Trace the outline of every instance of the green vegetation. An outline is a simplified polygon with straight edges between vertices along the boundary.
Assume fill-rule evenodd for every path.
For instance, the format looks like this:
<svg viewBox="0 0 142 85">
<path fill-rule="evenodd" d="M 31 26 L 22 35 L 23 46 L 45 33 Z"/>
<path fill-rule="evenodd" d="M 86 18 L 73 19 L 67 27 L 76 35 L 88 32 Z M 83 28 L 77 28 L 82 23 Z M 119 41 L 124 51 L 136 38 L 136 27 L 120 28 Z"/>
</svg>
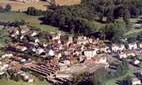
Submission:
<svg viewBox="0 0 142 85">
<path fill-rule="evenodd" d="M 49 10 L 44 13 L 44 17 L 42 19 L 43 23 L 55 26 L 60 28 L 61 30 L 66 31 L 71 33 L 75 33 L 85 35 L 89 35 L 93 33 L 100 32 L 100 34 L 101 34 L 99 38 L 103 39 L 107 39 L 112 41 L 115 42 L 122 41 L 120 40 L 124 39 L 124 34 L 128 31 L 130 30 L 130 23 L 129 19 L 132 17 L 137 17 L 140 13 L 141 15 L 141 8 L 140 1 L 138 0 L 137 1 L 133 0 L 82 0 L 81 4 L 80 5 L 68 6 L 57 6 L 53 5 L 49 6 Z M 117 19 L 120 19 L 121 16 L 122 21 L 119 21 L 118 23 Z M 139 8 L 138 6 L 139 5 Z"/>
<path fill-rule="evenodd" d="M 27 83 L 23 81 L 19 81 L 17 82 L 12 80 L 0 79 L 0 85 L 48 85 L 48 82 L 46 80 L 42 81 L 41 81 L 37 79 L 33 82 L 35 83 Z"/>
<path fill-rule="evenodd" d="M 100 29 L 101 34 L 104 35 L 102 37 L 105 41 L 107 39 L 112 41 L 113 42 L 117 42 L 117 43 L 121 42 L 121 41 L 124 37 L 124 35 L 127 31 L 127 29 L 126 25 L 123 21 L 119 20 L 114 21 L 113 23 L 107 24 L 104 28 Z"/>
<path fill-rule="evenodd" d="M 9 38 L 8 33 L 6 32 L 7 31 L 2 29 L 4 28 L 0 28 L 0 47 L 4 45 L 8 42 Z"/>
<path fill-rule="evenodd" d="M 29 23 L 30 24 L 32 24 L 37 23 L 35 24 L 39 23 L 38 24 L 41 22 L 37 19 L 40 17 L 35 16 L 37 17 L 33 16 L 27 15 L 23 13 L 11 12 L 7 12 L 5 13 L 0 13 L 0 21 L 3 22 L 9 22 L 7 21 L 13 22 L 19 20 L 23 20 Z"/>
<path fill-rule="evenodd" d="M 127 36 L 132 36 L 130 35 L 134 36 L 132 35 L 137 35 L 142 32 L 142 29 L 133 29 L 129 31 L 124 35 Z"/>
<path fill-rule="evenodd" d="M 39 21 L 40 16 L 34 16 L 28 15 L 24 13 L 10 12 L 6 12 L 4 13 L 0 13 L 0 22 L 10 22 L 21 21 L 25 21 L 27 24 L 36 28 L 40 28 L 42 31 L 53 32 L 58 32 L 58 28 L 52 26 L 46 25 L 44 25 L 40 24 L 40 19 Z"/>
<path fill-rule="evenodd" d="M 124 61 L 123 60 L 120 64 L 120 62 L 116 63 L 112 63 L 111 66 L 115 66 L 117 68 L 115 69 L 110 69 L 112 68 L 108 69 L 102 68 L 97 70 L 93 75 L 87 74 L 87 73 L 84 75 L 85 79 L 81 79 L 84 81 L 79 82 L 78 85 L 82 85 L 86 84 L 93 85 L 117 85 L 116 83 L 120 81 L 129 75 L 131 75 L 129 76 L 133 75 L 132 70 L 128 67 L 128 63 L 127 63 Z"/>
<path fill-rule="evenodd" d="M 131 69 L 130 68 L 126 74 L 121 76 L 117 78 L 111 79 L 105 82 L 105 85 L 117 85 L 116 82 L 122 80 L 124 80 L 122 79 L 130 75 L 131 77 L 133 74 L 133 73 Z"/>
<path fill-rule="evenodd" d="M 35 16 L 39 16 L 43 14 L 43 11 L 35 8 L 33 7 L 28 7 L 27 11 L 25 12 L 29 15 Z"/>
<path fill-rule="evenodd" d="M 34 25 L 30 25 L 35 29 L 39 29 L 44 32 L 53 32 L 57 33 L 59 31 L 57 27 L 55 27 L 48 25 L 44 25 L 36 24 L 32 24 Z"/>
</svg>

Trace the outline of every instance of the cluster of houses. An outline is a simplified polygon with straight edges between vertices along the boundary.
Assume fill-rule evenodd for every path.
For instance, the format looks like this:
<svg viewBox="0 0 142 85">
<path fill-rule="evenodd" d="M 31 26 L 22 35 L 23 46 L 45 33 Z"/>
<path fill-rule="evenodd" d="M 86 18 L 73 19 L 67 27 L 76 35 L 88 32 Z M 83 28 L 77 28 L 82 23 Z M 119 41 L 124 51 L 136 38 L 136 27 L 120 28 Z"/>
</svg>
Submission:
<svg viewBox="0 0 142 85">
<path fill-rule="evenodd" d="M 113 52 L 114 53 L 118 54 L 120 59 L 125 58 L 129 56 L 136 56 L 137 54 L 137 50 L 141 49 L 142 47 L 142 43 L 140 42 L 134 43 L 130 43 L 126 45 L 120 44 L 113 44 L 108 46 L 108 45 L 103 42 L 102 41 L 87 37 L 83 36 L 77 36 L 68 35 L 64 33 L 60 32 L 56 34 L 45 33 L 40 31 L 41 30 L 36 30 L 27 26 L 21 26 L 19 27 L 11 27 L 7 28 L 7 30 L 11 39 L 11 44 L 7 45 L 5 51 L 7 52 L 0 58 L 8 58 L 13 61 L 16 62 L 21 65 L 21 68 L 25 67 L 29 69 L 42 75 L 43 76 L 56 77 L 57 72 L 66 70 L 67 69 L 76 64 L 86 63 L 86 61 L 90 61 L 91 59 L 94 63 L 92 64 L 100 65 L 104 64 L 106 68 L 107 66 L 108 68 L 109 64 L 107 56 L 109 54 L 110 56 Z M 65 78 L 69 75 L 62 74 L 58 74 L 58 77 L 65 77 Z M 33 57 L 35 57 L 38 59 L 42 59 L 39 61 L 33 60 Z M 25 78 L 26 75 L 22 73 L 19 74 Z M 137 61 L 136 59 L 135 64 L 139 63 L 138 59 Z M 31 82 L 34 80 L 28 80 L 27 81 Z M 106 56 L 98 56 L 102 54 Z"/>
<path fill-rule="evenodd" d="M 93 39 L 82 36 L 75 38 L 71 36 L 68 36 L 64 33 L 52 34 L 42 33 L 38 30 L 31 29 L 30 27 L 24 26 L 19 27 L 13 27 L 7 28 L 11 41 L 11 43 L 6 46 L 5 49 L 5 53 L 6 54 L 2 55 L 3 60 L 4 58 L 8 58 L 10 59 L 12 63 L 10 63 L 11 66 L 15 66 L 17 71 L 18 71 L 22 70 L 19 68 L 25 67 L 25 66 L 32 71 L 36 72 L 42 75 L 48 77 L 46 76 L 52 77 L 57 75 L 54 74 L 58 72 L 56 71 L 62 71 L 70 67 L 75 64 L 86 62 L 84 61 L 93 59 L 93 61 L 97 64 L 104 64 L 108 65 L 107 58 L 106 56 L 101 57 L 97 57 L 97 54 L 102 52 L 103 51 L 107 51 L 108 53 L 108 47 L 103 47 L 106 45 L 104 44 L 98 46 L 97 41 Z M 37 61 L 32 59 L 32 57 L 35 57 L 39 59 L 45 59 L 41 62 L 39 62 Z M 32 62 L 36 62 L 37 63 L 32 63 Z M 60 74 L 60 76 L 62 75 L 64 74 Z M 98 49 L 101 48 L 101 50 Z"/>
<path fill-rule="evenodd" d="M 3 62 L 0 62 L 0 75 L 2 75 L 8 70 L 9 66 L 9 65 Z"/>
<path fill-rule="evenodd" d="M 28 74 L 22 71 L 20 71 L 16 74 L 20 75 L 20 78 L 21 76 L 23 80 L 28 82 L 31 83 L 34 81 L 34 80 L 31 75 Z"/>
<path fill-rule="evenodd" d="M 19 28 L 11 28 L 9 32 L 10 34 L 10 36 L 14 42 L 16 42 L 17 43 L 12 43 L 7 49 L 10 51 L 14 51 L 27 52 L 31 54 L 35 54 L 38 55 L 43 58 L 57 58 L 60 62 L 64 64 L 65 63 L 70 64 L 74 62 L 80 62 L 86 59 L 88 59 L 87 60 L 92 58 L 98 54 L 102 52 L 110 52 L 109 47 L 108 47 L 103 44 L 102 45 L 102 46 L 97 44 L 97 41 L 93 40 L 93 39 L 82 36 L 79 36 L 79 37 L 75 39 L 71 36 L 65 40 L 61 38 L 67 35 L 63 35 L 60 33 L 52 36 L 48 36 L 44 37 L 50 42 L 41 42 L 41 40 L 42 40 L 40 36 L 43 36 L 40 32 L 27 29 L 28 28 L 17 29 Z"/>
</svg>

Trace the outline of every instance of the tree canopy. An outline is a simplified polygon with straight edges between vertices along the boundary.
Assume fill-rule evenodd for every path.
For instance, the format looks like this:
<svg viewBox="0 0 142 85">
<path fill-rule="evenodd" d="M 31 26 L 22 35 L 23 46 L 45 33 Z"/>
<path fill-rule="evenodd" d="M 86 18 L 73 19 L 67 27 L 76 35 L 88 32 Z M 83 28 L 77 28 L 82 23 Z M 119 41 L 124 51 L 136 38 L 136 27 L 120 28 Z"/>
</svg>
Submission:
<svg viewBox="0 0 142 85">
<path fill-rule="evenodd" d="M 105 28 L 104 26 L 100 32 L 105 35 L 105 39 L 111 39 L 109 40 L 119 41 L 122 37 L 123 39 L 123 34 L 128 30 L 126 25 L 130 24 L 129 23 L 129 18 L 132 17 L 137 17 L 142 11 L 142 2 L 141 0 L 82 0 L 81 4 L 80 5 L 66 6 L 58 6 L 52 5 L 48 7 L 49 9 L 44 13 L 44 17 L 42 18 L 43 22 L 43 23 L 59 27 L 62 30 L 73 33 L 77 33 L 85 35 L 87 35 L 97 31 L 97 29 L 93 21 L 96 21 L 100 23 L 104 23 L 106 24 Z M 122 23 L 116 20 L 120 18 L 123 19 Z M 102 33 L 102 30 L 106 32 Z M 124 22 L 126 23 L 123 23 Z M 109 37 L 110 36 L 112 37 Z"/>
</svg>

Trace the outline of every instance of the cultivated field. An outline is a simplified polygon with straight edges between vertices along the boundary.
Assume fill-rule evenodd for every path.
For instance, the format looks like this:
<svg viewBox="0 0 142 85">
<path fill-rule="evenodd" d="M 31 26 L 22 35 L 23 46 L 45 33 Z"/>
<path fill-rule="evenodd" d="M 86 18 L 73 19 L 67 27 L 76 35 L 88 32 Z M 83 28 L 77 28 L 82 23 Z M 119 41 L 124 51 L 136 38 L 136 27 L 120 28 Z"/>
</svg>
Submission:
<svg viewBox="0 0 142 85">
<path fill-rule="evenodd" d="M 10 4 L 12 6 L 12 10 L 15 11 L 24 11 L 29 7 L 34 7 L 38 9 L 45 10 L 48 8 L 46 6 L 49 4 L 46 2 L 41 1 L 37 3 L 25 3 L 13 1 L 5 0 L 0 0 L 0 5 L 6 4 Z"/>
<path fill-rule="evenodd" d="M 81 0 L 55 0 L 56 2 L 54 3 L 61 5 L 69 5 L 80 4 Z"/>
<path fill-rule="evenodd" d="M 47 5 L 49 5 L 49 3 L 44 1 L 35 2 L 34 4 L 34 2 L 30 3 L 25 3 L 13 1 L 5 0 L 0 0 L 0 5 L 6 4 L 10 4 L 12 6 L 12 10 L 15 11 L 24 11 L 29 7 L 34 7 L 38 9 L 45 10 L 47 9 Z M 69 5 L 80 4 L 81 0 L 56 0 L 55 4 L 62 5 Z"/>
</svg>

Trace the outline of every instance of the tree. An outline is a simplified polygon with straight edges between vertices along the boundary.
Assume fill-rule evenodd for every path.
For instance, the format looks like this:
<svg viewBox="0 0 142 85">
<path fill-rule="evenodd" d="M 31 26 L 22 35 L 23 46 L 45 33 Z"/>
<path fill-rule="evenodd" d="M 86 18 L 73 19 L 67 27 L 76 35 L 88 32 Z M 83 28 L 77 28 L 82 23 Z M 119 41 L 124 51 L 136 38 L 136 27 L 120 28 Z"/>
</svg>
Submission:
<svg viewBox="0 0 142 85">
<path fill-rule="evenodd" d="M 104 39 L 111 40 L 112 42 L 116 42 L 117 43 L 122 42 L 120 41 L 124 38 L 124 34 L 127 30 L 126 24 L 122 21 L 120 20 L 116 20 L 118 21 L 114 21 L 113 23 L 108 24 L 104 27 L 100 29 L 100 31 L 102 35 L 102 39 L 103 39 L 106 40 Z"/>
<path fill-rule="evenodd" d="M 3 29 L 5 28 L 0 28 L 0 44 L 3 45 L 3 46 L 8 44 L 10 40 L 8 33 L 7 34 L 6 30 Z"/>
<path fill-rule="evenodd" d="M 123 80 L 119 82 L 119 85 L 132 85 L 132 80 L 131 76 L 127 75 L 129 76 L 127 76 L 124 78 L 123 79 Z"/>
<path fill-rule="evenodd" d="M 43 18 L 42 17 L 43 23 L 59 27 L 60 30 L 63 30 L 68 32 L 81 34 L 86 35 L 96 32 L 96 27 L 93 23 L 92 21 L 94 21 L 106 23 L 106 27 L 101 28 L 98 32 L 101 32 L 103 39 L 107 39 L 112 41 L 115 42 L 122 42 L 120 41 L 124 38 L 124 34 L 127 30 L 128 31 L 129 19 L 131 17 L 135 17 L 139 14 L 140 8 L 142 14 L 142 4 L 140 4 L 140 2 L 142 3 L 140 0 L 82 0 L 81 4 L 80 5 L 66 6 L 57 6 L 53 5 L 49 6 L 49 10 L 45 11 L 44 14 L 45 14 Z M 37 10 L 35 10 L 35 8 L 31 7 L 27 11 L 28 14 L 35 15 L 35 14 L 39 15 Z M 123 21 L 119 21 L 116 19 L 120 18 L 121 16 L 123 19 Z M 105 19 L 107 20 L 104 20 Z"/>
<path fill-rule="evenodd" d="M 11 5 L 9 4 L 7 4 L 5 8 L 6 13 L 7 12 L 11 10 Z"/>
<path fill-rule="evenodd" d="M 39 10 L 34 7 L 28 7 L 28 8 L 26 12 L 27 14 L 35 16 L 39 16 L 43 14 L 43 11 L 41 10 Z"/>
<path fill-rule="evenodd" d="M 125 24 L 129 24 L 130 13 L 128 9 L 124 9 L 123 18 L 123 20 L 127 23 Z"/>
</svg>

